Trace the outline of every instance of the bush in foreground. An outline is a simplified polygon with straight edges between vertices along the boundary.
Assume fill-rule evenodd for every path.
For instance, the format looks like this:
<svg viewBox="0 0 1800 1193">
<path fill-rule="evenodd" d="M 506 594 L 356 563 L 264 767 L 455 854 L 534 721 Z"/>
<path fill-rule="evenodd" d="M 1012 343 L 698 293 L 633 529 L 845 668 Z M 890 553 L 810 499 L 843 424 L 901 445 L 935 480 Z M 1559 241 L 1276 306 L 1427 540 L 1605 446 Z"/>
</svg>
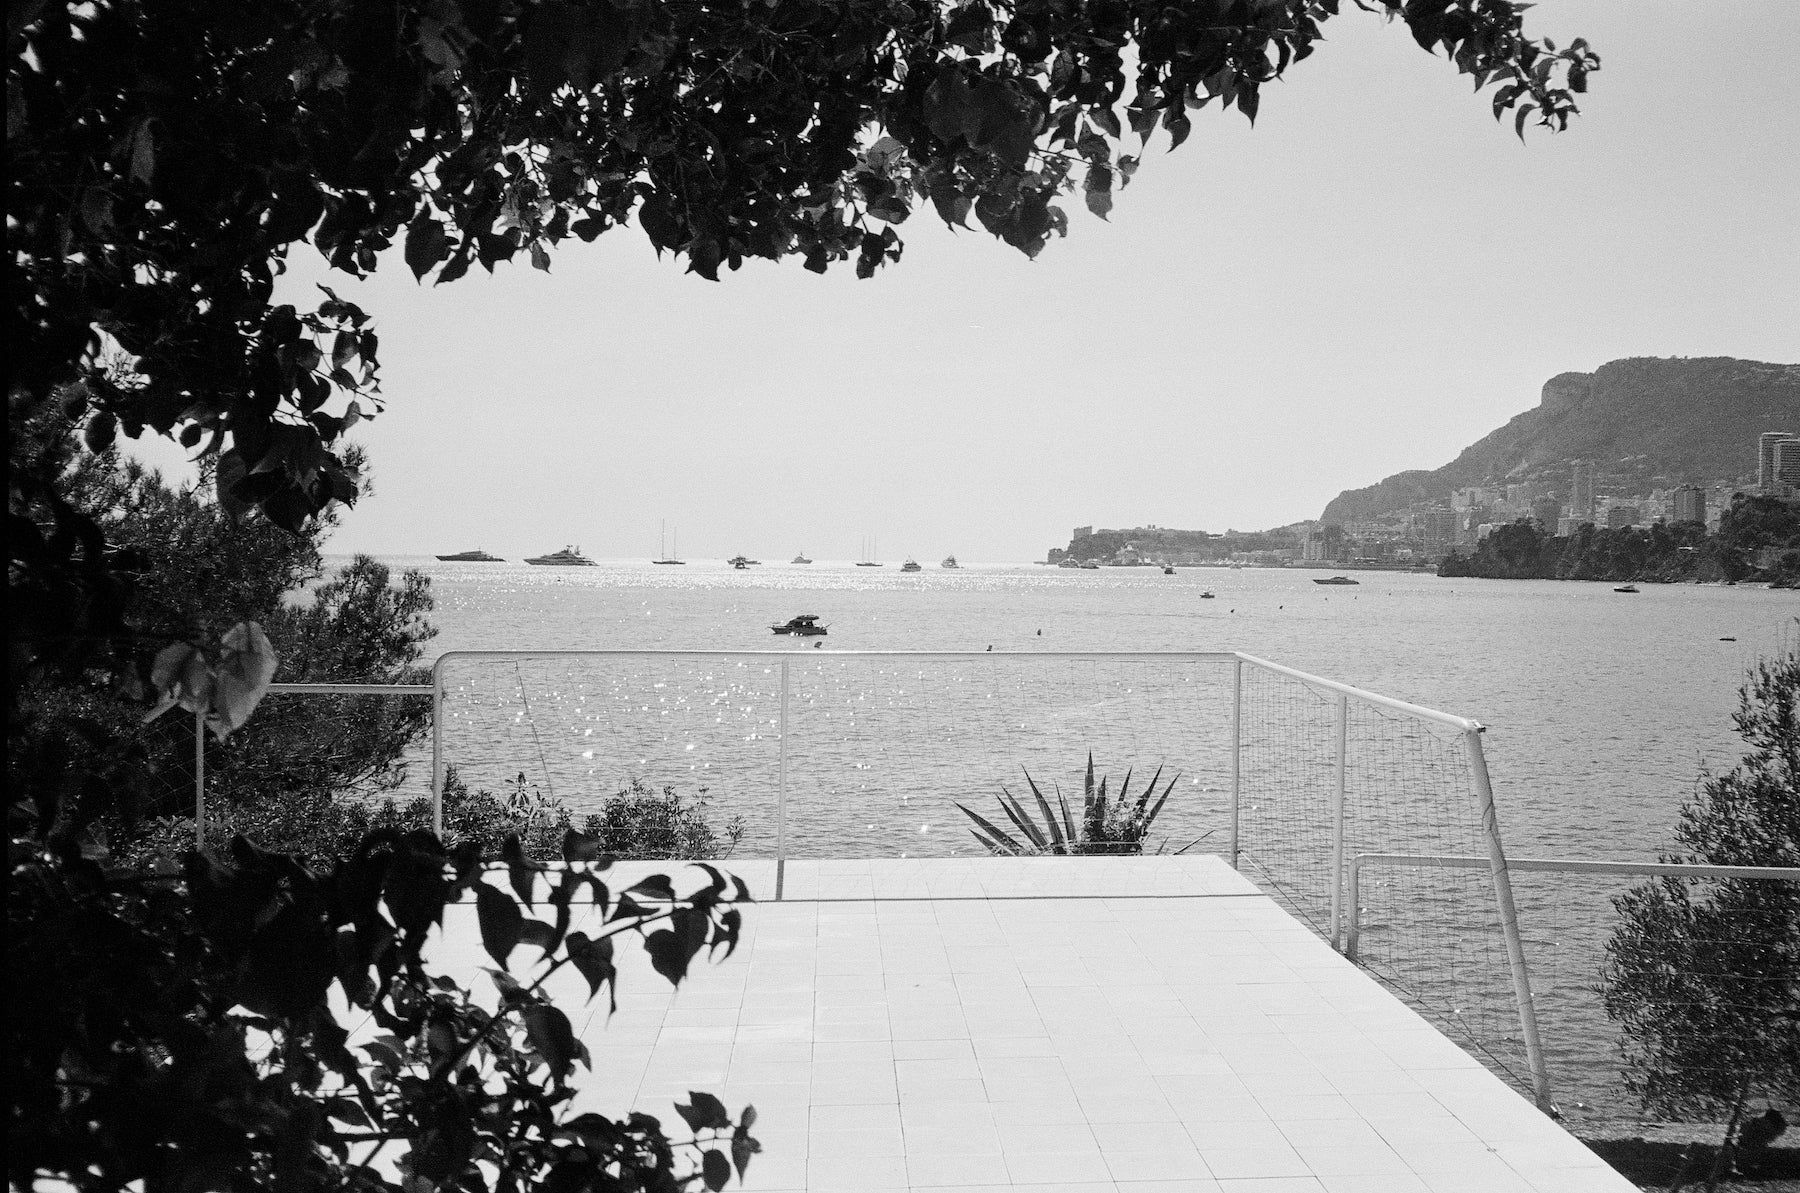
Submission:
<svg viewBox="0 0 1800 1193">
<path fill-rule="evenodd" d="M 613 937 L 636 932 L 656 972 L 679 984 L 702 951 L 721 960 L 736 948 L 746 888 L 708 865 L 705 886 L 681 896 L 661 874 L 614 892 L 606 883 L 610 859 L 579 833 L 567 833 L 557 874 L 519 857 L 501 873 L 483 866 L 472 842 L 450 850 L 429 833 L 376 829 L 328 873 L 234 839 L 226 856 L 193 853 L 178 874 L 117 873 L 14 837 L 9 850 L 7 1080 L 12 1099 L 7 1164 L 12 1189 L 59 1181 L 77 1189 L 354 1191 L 647 1190 L 721 1189 L 758 1149 L 750 1107 L 734 1121 L 716 1097 L 699 1092 L 678 1108 L 690 1135 L 670 1136 L 655 1117 L 634 1113 L 622 1119 L 572 1111 L 577 1067 L 589 1062 L 568 1015 L 546 992 L 546 979 L 566 967 L 612 1005 L 617 981 Z M 452 902 L 473 902 L 499 997 L 478 999 L 449 976 L 428 970 L 431 930 Z M 352 1041 L 333 1003 L 373 1022 L 374 1034 Z M 576 907 L 592 905 L 583 931 L 569 931 Z"/>
</svg>

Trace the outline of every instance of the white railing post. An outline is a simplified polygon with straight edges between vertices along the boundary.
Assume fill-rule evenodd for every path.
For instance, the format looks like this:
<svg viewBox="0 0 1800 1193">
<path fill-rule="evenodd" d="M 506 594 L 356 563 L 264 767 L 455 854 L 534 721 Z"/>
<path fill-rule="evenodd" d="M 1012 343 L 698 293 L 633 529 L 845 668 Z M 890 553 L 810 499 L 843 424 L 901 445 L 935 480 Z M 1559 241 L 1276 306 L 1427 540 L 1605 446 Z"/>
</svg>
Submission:
<svg viewBox="0 0 1800 1193">
<path fill-rule="evenodd" d="M 204 750 L 207 708 L 202 704 L 195 708 L 195 733 L 194 756 L 195 780 L 195 828 L 197 849 L 205 848 L 205 765 Z"/>
<path fill-rule="evenodd" d="M 777 864 L 775 898 L 777 902 L 783 900 L 785 871 L 785 809 L 788 780 L 788 717 L 789 695 L 789 662 L 783 658 L 780 670 L 779 757 L 776 860 Z"/>
<path fill-rule="evenodd" d="M 1489 861 L 1533 1088 L 1534 1098 L 1540 1109 L 1548 1113 L 1552 1109 L 1549 1081 L 1541 1044 L 1507 862 L 1500 834 L 1491 783 L 1481 738 L 1481 729 L 1478 725 L 1466 731 L 1464 737 L 1470 761 L 1474 796 L 1476 800 L 1483 834 L 1487 841 Z"/>
<path fill-rule="evenodd" d="M 1231 797 L 1229 827 L 1229 861 L 1234 870 L 1238 868 L 1240 847 L 1241 754 L 1242 740 L 1242 697 L 1243 663 L 1240 658 L 1233 661 L 1233 673 L 1231 767 Z"/>
<path fill-rule="evenodd" d="M 442 743 L 443 731 L 443 679 L 441 670 L 442 660 L 441 656 L 434 664 L 432 674 L 432 782 L 431 793 L 432 815 L 432 831 L 441 841 L 443 834 L 443 797 L 445 778 Z"/>
<path fill-rule="evenodd" d="M 1335 776 L 1332 806 L 1333 821 L 1331 851 L 1332 882 L 1331 901 L 1332 943 L 1334 949 L 1341 949 L 1343 920 L 1342 901 L 1345 878 L 1345 807 L 1347 760 L 1348 697 L 1340 692 L 1336 705 L 1335 739 Z"/>
<path fill-rule="evenodd" d="M 1358 958 L 1360 930 L 1360 870 L 1364 855 L 1358 854 L 1350 860 L 1348 874 L 1348 898 L 1349 902 L 1348 923 L 1345 941 L 1344 957 L 1355 964 Z"/>
</svg>

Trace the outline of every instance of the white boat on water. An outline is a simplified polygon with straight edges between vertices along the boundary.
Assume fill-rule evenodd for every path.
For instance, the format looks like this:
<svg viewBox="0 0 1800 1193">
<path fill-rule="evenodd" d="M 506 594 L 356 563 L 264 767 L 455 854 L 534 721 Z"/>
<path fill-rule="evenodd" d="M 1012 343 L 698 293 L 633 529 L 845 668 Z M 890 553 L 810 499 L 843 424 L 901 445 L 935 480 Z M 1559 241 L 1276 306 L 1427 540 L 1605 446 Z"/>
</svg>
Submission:
<svg viewBox="0 0 1800 1193">
<path fill-rule="evenodd" d="M 804 552 L 800 552 L 791 562 L 792 564 L 799 565 L 811 564 L 815 561 L 805 556 Z"/>
<path fill-rule="evenodd" d="M 543 556 L 527 558 L 525 562 L 530 565 L 547 566 L 597 566 L 594 561 L 582 555 L 579 546 L 567 546 L 563 549 Z"/>
<path fill-rule="evenodd" d="M 954 554 L 948 556 L 941 562 L 940 567 L 947 569 L 958 569 L 960 566 Z"/>
</svg>

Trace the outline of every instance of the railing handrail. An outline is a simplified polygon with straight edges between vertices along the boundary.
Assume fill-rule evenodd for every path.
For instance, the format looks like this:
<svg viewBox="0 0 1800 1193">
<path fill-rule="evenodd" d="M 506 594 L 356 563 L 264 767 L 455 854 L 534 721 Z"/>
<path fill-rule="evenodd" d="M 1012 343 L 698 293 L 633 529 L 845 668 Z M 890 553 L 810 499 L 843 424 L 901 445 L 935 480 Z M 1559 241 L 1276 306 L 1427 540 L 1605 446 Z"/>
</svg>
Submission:
<svg viewBox="0 0 1800 1193">
<path fill-rule="evenodd" d="M 266 690 L 268 694 L 325 694 L 399 696 L 433 695 L 436 686 L 430 684 L 327 683 L 314 683 L 310 682 L 282 683 L 270 683 Z"/>
<path fill-rule="evenodd" d="M 1699 879 L 1738 879 L 1800 882 L 1800 867 L 1739 866 L 1691 863 L 1534 858 L 1507 858 L 1507 868 L 1521 871 L 1582 873 L 1640 877 L 1647 876 L 1683 877 Z M 1443 868 L 1487 869 L 1491 863 L 1489 858 L 1467 855 L 1391 853 L 1359 853 L 1351 859 L 1348 871 L 1349 921 L 1344 955 L 1353 962 L 1357 958 L 1360 933 L 1360 876 L 1364 865 L 1408 865 Z"/>
<path fill-rule="evenodd" d="M 1234 652 L 1235 657 L 1244 662 L 1310 685 L 1320 687 L 1358 701 L 1407 715 L 1431 721 L 1465 732 L 1483 732 L 1486 728 L 1478 721 L 1376 693 L 1279 664 L 1242 652 Z"/>
<path fill-rule="evenodd" d="M 1731 878 L 1780 880 L 1800 882 L 1800 867 L 1739 866 L 1704 863 L 1682 863 L 1509 857 L 1507 863 L 1510 869 L 1529 871 L 1590 873 L 1635 876 L 1664 876 L 1726 879 Z M 1352 871 L 1365 864 L 1387 864 L 1431 866 L 1446 868 L 1485 868 L 1489 863 L 1488 858 L 1468 855 L 1379 853 L 1356 854 L 1351 861 Z"/>
</svg>

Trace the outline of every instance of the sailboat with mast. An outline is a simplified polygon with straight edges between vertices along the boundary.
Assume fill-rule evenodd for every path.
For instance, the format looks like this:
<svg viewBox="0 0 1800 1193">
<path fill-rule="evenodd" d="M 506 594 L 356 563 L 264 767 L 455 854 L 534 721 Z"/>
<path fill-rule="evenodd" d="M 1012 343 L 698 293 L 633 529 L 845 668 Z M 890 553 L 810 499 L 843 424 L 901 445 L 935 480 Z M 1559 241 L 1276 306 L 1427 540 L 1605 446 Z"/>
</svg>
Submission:
<svg viewBox="0 0 1800 1193">
<path fill-rule="evenodd" d="M 671 554 L 664 554 L 664 542 L 662 536 L 659 532 L 659 554 L 663 556 L 652 561 L 652 563 L 660 565 L 685 565 L 685 561 L 679 558 L 678 539 L 678 529 L 675 538 L 675 551 Z M 662 525 L 666 532 L 666 521 Z"/>
<path fill-rule="evenodd" d="M 855 566 L 862 567 L 882 567 L 882 563 L 870 557 L 876 553 L 873 547 L 874 540 L 872 538 L 864 541 L 863 559 L 856 562 Z"/>
</svg>

